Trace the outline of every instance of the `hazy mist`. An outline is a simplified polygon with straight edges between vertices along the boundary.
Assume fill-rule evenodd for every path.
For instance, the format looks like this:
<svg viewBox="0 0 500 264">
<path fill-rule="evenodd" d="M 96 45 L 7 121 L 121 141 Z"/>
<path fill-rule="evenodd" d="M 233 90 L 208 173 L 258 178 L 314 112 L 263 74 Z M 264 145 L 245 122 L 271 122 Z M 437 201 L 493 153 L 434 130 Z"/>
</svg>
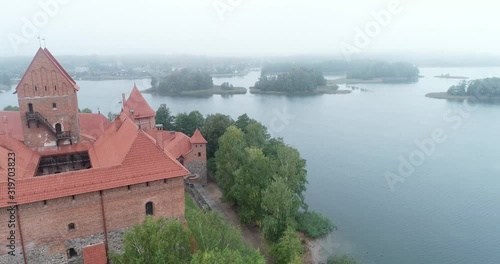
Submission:
<svg viewBox="0 0 500 264">
<path fill-rule="evenodd" d="M 3 1 L 0 11 L 0 56 L 32 55 L 39 44 L 35 34 L 39 34 L 46 38 L 46 45 L 57 55 L 116 54 L 190 54 L 216 56 L 253 55 L 307 55 L 314 54 L 343 55 L 341 45 L 352 45 L 357 33 L 356 28 L 363 30 L 368 23 L 376 21 L 373 14 L 388 9 L 388 5 L 397 4 L 399 12 L 386 19 L 386 25 L 380 25 L 380 30 L 370 38 L 368 44 L 359 49 L 361 55 L 385 52 L 431 52 L 435 54 L 497 54 L 500 46 L 498 3 L 490 0 L 462 1 L 444 0 L 440 1 L 422 0 L 417 1 L 363 0 L 340 1 L 322 0 L 309 1 L 285 0 L 195 0 L 170 1 L 146 0 L 141 1 L 95 0 L 25 0 L 21 1 Z M 26 20 L 36 27 L 36 33 L 26 30 Z M 47 12 L 43 5 L 50 5 Z"/>
</svg>

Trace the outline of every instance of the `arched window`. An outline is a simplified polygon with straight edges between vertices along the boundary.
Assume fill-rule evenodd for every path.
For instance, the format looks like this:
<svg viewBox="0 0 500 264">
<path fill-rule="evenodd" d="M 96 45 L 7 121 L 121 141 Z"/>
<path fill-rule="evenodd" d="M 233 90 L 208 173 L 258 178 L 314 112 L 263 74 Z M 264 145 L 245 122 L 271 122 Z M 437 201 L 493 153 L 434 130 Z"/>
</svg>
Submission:
<svg viewBox="0 0 500 264">
<path fill-rule="evenodd" d="M 55 125 L 56 133 L 59 134 L 62 132 L 62 128 L 60 123 L 58 123 Z"/>
<path fill-rule="evenodd" d="M 146 211 L 146 215 L 153 215 L 153 203 L 151 202 L 147 202 L 145 206 Z"/>
<path fill-rule="evenodd" d="M 77 256 L 78 255 L 75 249 L 73 248 L 69 248 L 67 252 L 68 256 L 68 258 L 72 258 Z"/>
<path fill-rule="evenodd" d="M 28 103 L 29 112 L 32 113 L 33 111 L 33 107 L 32 103 Z"/>
</svg>

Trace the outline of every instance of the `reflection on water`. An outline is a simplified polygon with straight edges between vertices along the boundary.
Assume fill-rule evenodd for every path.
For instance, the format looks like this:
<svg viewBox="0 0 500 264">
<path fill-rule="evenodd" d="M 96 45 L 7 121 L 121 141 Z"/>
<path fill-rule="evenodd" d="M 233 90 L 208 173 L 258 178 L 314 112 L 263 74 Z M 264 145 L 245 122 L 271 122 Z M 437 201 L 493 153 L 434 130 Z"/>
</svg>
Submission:
<svg viewBox="0 0 500 264">
<path fill-rule="evenodd" d="M 278 118 L 276 113 L 284 111 L 293 118 L 280 124 L 283 129 L 269 131 L 275 136 L 283 137 L 286 142 L 298 148 L 308 163 L 309 184 L 307 188 L 306 197 L 311 209 L 323 212 L 334 220 L 338 227 L 331 240 L 325 240 L 325 252 L 354 254 L 362 263 L 393 264 L 448 263 L 459 264 L 482 263 L 497 263 L 500 258 L 500 232 L 497 227 L 500 216 L 500 165 L 498 158 L 500 147 L 496 140 L 500 129 L 500 104 L 483 104 L 463 119 L 460 127 L 456 129 L 442 118 L 449 111 L 456 113 L 464 106 L 459 102 L 425 98 L 426 93 L 445 91 L 458 81 L 431 77 L 444 73 L 480 78 L 500 75 L 500 68 L 423 68 L 421 82 L 408 84 L 359 84 L 353 86 L 373 92 L 362 92 L 345 95 L 299 96 L 236 95 L 230 96 L 212 96 L 207 98 L 144 96 L 154 109 L 165 102 L 173 113 L 197 110 L 204 114 L 220 112 L 235 117 L 245 113 L 270 127 Z M 98 106 L 103 113 L 120 111 L 121 92 L 128 94 L 133 86 L 133 80 L 114 81 L 80 81 L 79 108 L 88 107 L 96 111 Z M 446 131 L 448 139 L 435 150 L 393 193 L 384 178 L 384 172 L 397 170 L 400 163 L 399 157 L 407 155 L 416 148 L 415 141 L 428 138 L 437 127 Z M 258 80 L 259 72 L 250 72 L 246 77 L 214 78 L 215 85 L 227 81 L 236 86 L 250 87 Z M 10 92 L 0 94 L 0 105 L 17 104 L 17 97 Z M 148 88 L 149 79 L 136 82 L 141 90 Z"/>
</svg>

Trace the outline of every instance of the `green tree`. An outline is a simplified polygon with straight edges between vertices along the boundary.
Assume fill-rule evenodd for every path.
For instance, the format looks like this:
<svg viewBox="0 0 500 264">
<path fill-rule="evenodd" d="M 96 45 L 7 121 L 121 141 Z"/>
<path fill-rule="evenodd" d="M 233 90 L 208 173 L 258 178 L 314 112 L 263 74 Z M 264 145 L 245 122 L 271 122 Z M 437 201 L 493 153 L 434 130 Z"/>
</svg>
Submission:
<svg viewBox="0 0 500 264">
<path fill-rule="evenodd" d="M 233 252 L 237 252 L 244 260 L 261 260 L 259 262 L 264 261 L 261 255 L 243 240 L 240 230 L 227 222 L 218 212 L 205 212 L 200 210 L 192 211 L 193 210 L 187 212 L 186 217 L 190 229 L 197 243 L 198 250 L 204 252 L 219 252 L 225 250 L 229 250 Z M 246 261 L 246 263 L 257 263 L 253 261 Z M 229 262 L 219 262 L 222 263 L 231 263 Z"/>
<path fill-rule="evenodd" d="M 283 178 L 292 191 L 293 192 L 300 197 L 301 204 L 306 210 L 307 208 L 303 194 L 306 189 L 307 180 L 306 161 L 302 159 L 298 150 L 290 146 L 283 144 L 275 144 L 276 149 L 273 151 L 277 154 L 272 160 L 273 164 L 274 172 L 278 178 Z"/>
<path fill-rule="evenodd" d="M 275 263 L 280 264 L 287 264 L 296 258 L 301 256 L 303 252 L 303 247 L 299 236 L 293 227 L 288 227 L 285 231 L 283 235 L 278 242 L 271 247 L 270 254 L 274 257 Z"/>
<path fill-rule="evenodd" d="M 113 112 L 108 112 L 107 116 L 108 120 L 113 121 L 115 120 L 115 114 L 111 113 Z"/>
<path fill-rule="evenodd" d="M 184 68 L 186 69 L 177 70 L 169 74 L 159 82 L 158 91 L 161 94 L 177 94 L 183 91 L 204 90 L 213 88 L 213 82 L 212 78 L 208 72 L 206 71 Z"/>
<path fill-rule="evenodd" d="M 267 128 L 260 123 L 254 120 L 251 120 L 244 131 L 246 131 L 245 134 L 246 139 L 249 146 L 260 147 L 258 148 L 263 148 L 267 142 L 270 138 L 270 136 L 267 130 Z"/>
<path fill-rule="evenodd" d="M 79 112 L 84 113 L 92 113 L 92 110 L 89 108 L 85 108 L 81 110 L 79 108 Z"/>
<path fill-rule="evenodd" d="M 238 206 L 239 214 L 240 218 L 243 223 L 253 222 L 260 224 L 264 216 L 264 212 L 262 206 L 262 193 L 271 182 L 272 178 L 272 170 L 270 160 L 264 156 L 262 150 L 254 147 L 245 148 L 245 156 L 239 168 L 235 174 L 235 182 L 231 191 L 235 196 Z"/>
<path fill-rule="evenodd" d="M 274 243 L 280 238 L 285 230 L 289 226 L 296 226 L 295 218 L 298 210 L 301 204 L 301 199 L 289 187 L 283 178 L 276 178 L 262 194 L 262 207 L 266 214 L 263 224 L 263 231 L 266 238 Z"/>
<path fill-rule="evenodd" d="M 168 220 L 161 218 L 156 220 L 148 216 L 142 224 L 135 226 L 129 231 L 125 232 L 123 245 L 124 253 L 121 255 L 111 255 L 112 263 L 141 264 L 146 263 L 150 264 L 177 263 L 189 263 L 193 250 L 190 238 L 190 233 L 179 220 Z"/>
<path fill-rule="evenodd" d="M 19 107 L 17 106 L 13 106 L 9 105 L 5 107 L 4 106 L 3 111 L 19 111 Z"/>
<path fill-rule="evenodd" d="M 176 131 L 182 132 L 188 136 L 192 136 L 194 132 L 197 128 L 202 128 L 204 124 L 205 120 L 203 115 L 198 111 L 193 111 L 188 114 L 186 113 L 180 113 L 176 116 L 175 121 L 175 125 Z"/>
<path fill-rule="evenodd" d="M 232 125 L 234 122 L 230 116 L 221 114 L 215 114 L 213 115 L 208 115 L 205 121 L 205 123 L 201 130 L 203 135 L 208 142 L 207 147 L 207 158 L 212 158 L 214 157 L 219 145 L 219 138 L 224 134 L 228 127 Z"/>
<path fill-rule="evenodd" d="M 236 203 L 235 195 L 232 190 L 235 184 L 235 173 L 245 158 L 245 154 L 246 142 L 244 133 L 241 130 L 234 126 L 230 126 L 219 140 L 219 147 L 215 154 L 216 168 L 216 176 L 217 182 L 222 191 L 224 200 L 229 202 Z"/>
<path fill-rule="evenodd" d="M 247 126 L 248 126 L 253 119 L 250 119 L 248 115 L 246 114 L 242 114 L 244 115 L 240 115 L 235 122 L 235 126 L 241 130 L 242 131 L 246 133 Z"/>
<path fill-rule="evenodd" d="M 157 111 L 156 110 L 156 115 L 155 119 L 157 124 L 161 124 L 163 125 L 163 129 L 166 130 L 170 131 L 175 130 L 175 116 L 172 115 L 170 109 L 165 105 L 167 104 L 161 104 Z"/>
<path fill-rule="evenodd" d="M 159 87 L 158 86 L 159 82 L 157 78 L 153 77 L 151 79 L 150 85 L 151 83 L 151 87 L 155 89 Z"/>
</svg>

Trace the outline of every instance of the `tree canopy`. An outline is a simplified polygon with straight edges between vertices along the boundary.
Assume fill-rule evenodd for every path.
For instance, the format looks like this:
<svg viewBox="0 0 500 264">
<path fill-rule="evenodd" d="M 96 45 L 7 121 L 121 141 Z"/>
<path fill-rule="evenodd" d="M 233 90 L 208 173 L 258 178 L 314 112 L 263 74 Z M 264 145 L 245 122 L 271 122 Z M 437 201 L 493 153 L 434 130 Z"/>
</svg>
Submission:
<svg viewBox="0 0 500 264">
<path fill-rule="evenodd" d="M 173 219 L 168 219 L 160 218 L 156 220 L 148 216 L 141 225 L 134 226 L 130 231 L 127 231 L 124 235 L 123 249 L 124 253 L 120 255 L 115 254 L 111 256 L 114 263 L 133 264 L 140 264 L 147 263 L 151 264 L 178 263 L 189 263 L 193 250 L 193 246 L 190 239 L 190 233 L 179 220 Z"/>
<path fill-rule="evenodd" d="M 175 130 L 183 133 L 189 136 L 192 136 L 194 132 L 197 128 L 201 128 L 204 126 L 205 120 L 204 116 L 198 111 L 193 111 L 189 113 L 179 113 L 175 118 Z"/>
<path fill-rule="evenodd" d="M 163 125 L 163 129 L 166 130 L 170 131 L 175 130 L 175 116 L 173 116 L 170 110 L 167 106 L 166 104 L 161 104 L 157 111 L 156 112 L 156 122 L 157 124 L 161 124 Z"/>
<path fill-rule="evenodd" d="M 158 94 L 174 94 L 182 91 L 203 90 L 209 89 L 213 88 L 213 82 L 212 78 L 209 73 L 210 72 L 194 69 L 185 68 L 183 69 L 174 71 L 170 73 L 165 77 L 161 79 L 158 85 Z"/>
<path fill-rule="evenodd" d="M 19 111 L 19 107 L 17 106 L 13 106 L 9 105 L 5 107 L 4 106 L 3 111 Z"/>
<path fill-rule="evenodd" d="M 326 80 L 321 72 L 311 68 L 297 67 L 299 68 L 293 68 L 286 72 L 279 73 L 275 74 L 267 74 L 263 71 L 259 79 L 255 84 L 255 88 L 261 91 L 292 92 L 300 92 L 311 91 L 315 89 L 319 86 L 323 86 L 327 84 Z"/>
<path fill-rule="evenodd" d="M 500 97 L 500 78 L 494 77 L 492 78 L 488 78 L 466 81 L 461 81 L 456 85 L 451 86 L 448 90 L 448 94 L 452 95 L 461 96 L 489 97 Z"/>
<path fill-rule="evenodd" d="M 420 71 L 417 67 L 411 64 L 403 62 L 390 63 L 386 62 L 366 62 L 364 63 L 354 64 L 347 72 L 347 78 L 354 79 L 373 79 L 377 78 L 388 79 L 395 79 L 411 81 L 418 81 Z"/>
</svg>

